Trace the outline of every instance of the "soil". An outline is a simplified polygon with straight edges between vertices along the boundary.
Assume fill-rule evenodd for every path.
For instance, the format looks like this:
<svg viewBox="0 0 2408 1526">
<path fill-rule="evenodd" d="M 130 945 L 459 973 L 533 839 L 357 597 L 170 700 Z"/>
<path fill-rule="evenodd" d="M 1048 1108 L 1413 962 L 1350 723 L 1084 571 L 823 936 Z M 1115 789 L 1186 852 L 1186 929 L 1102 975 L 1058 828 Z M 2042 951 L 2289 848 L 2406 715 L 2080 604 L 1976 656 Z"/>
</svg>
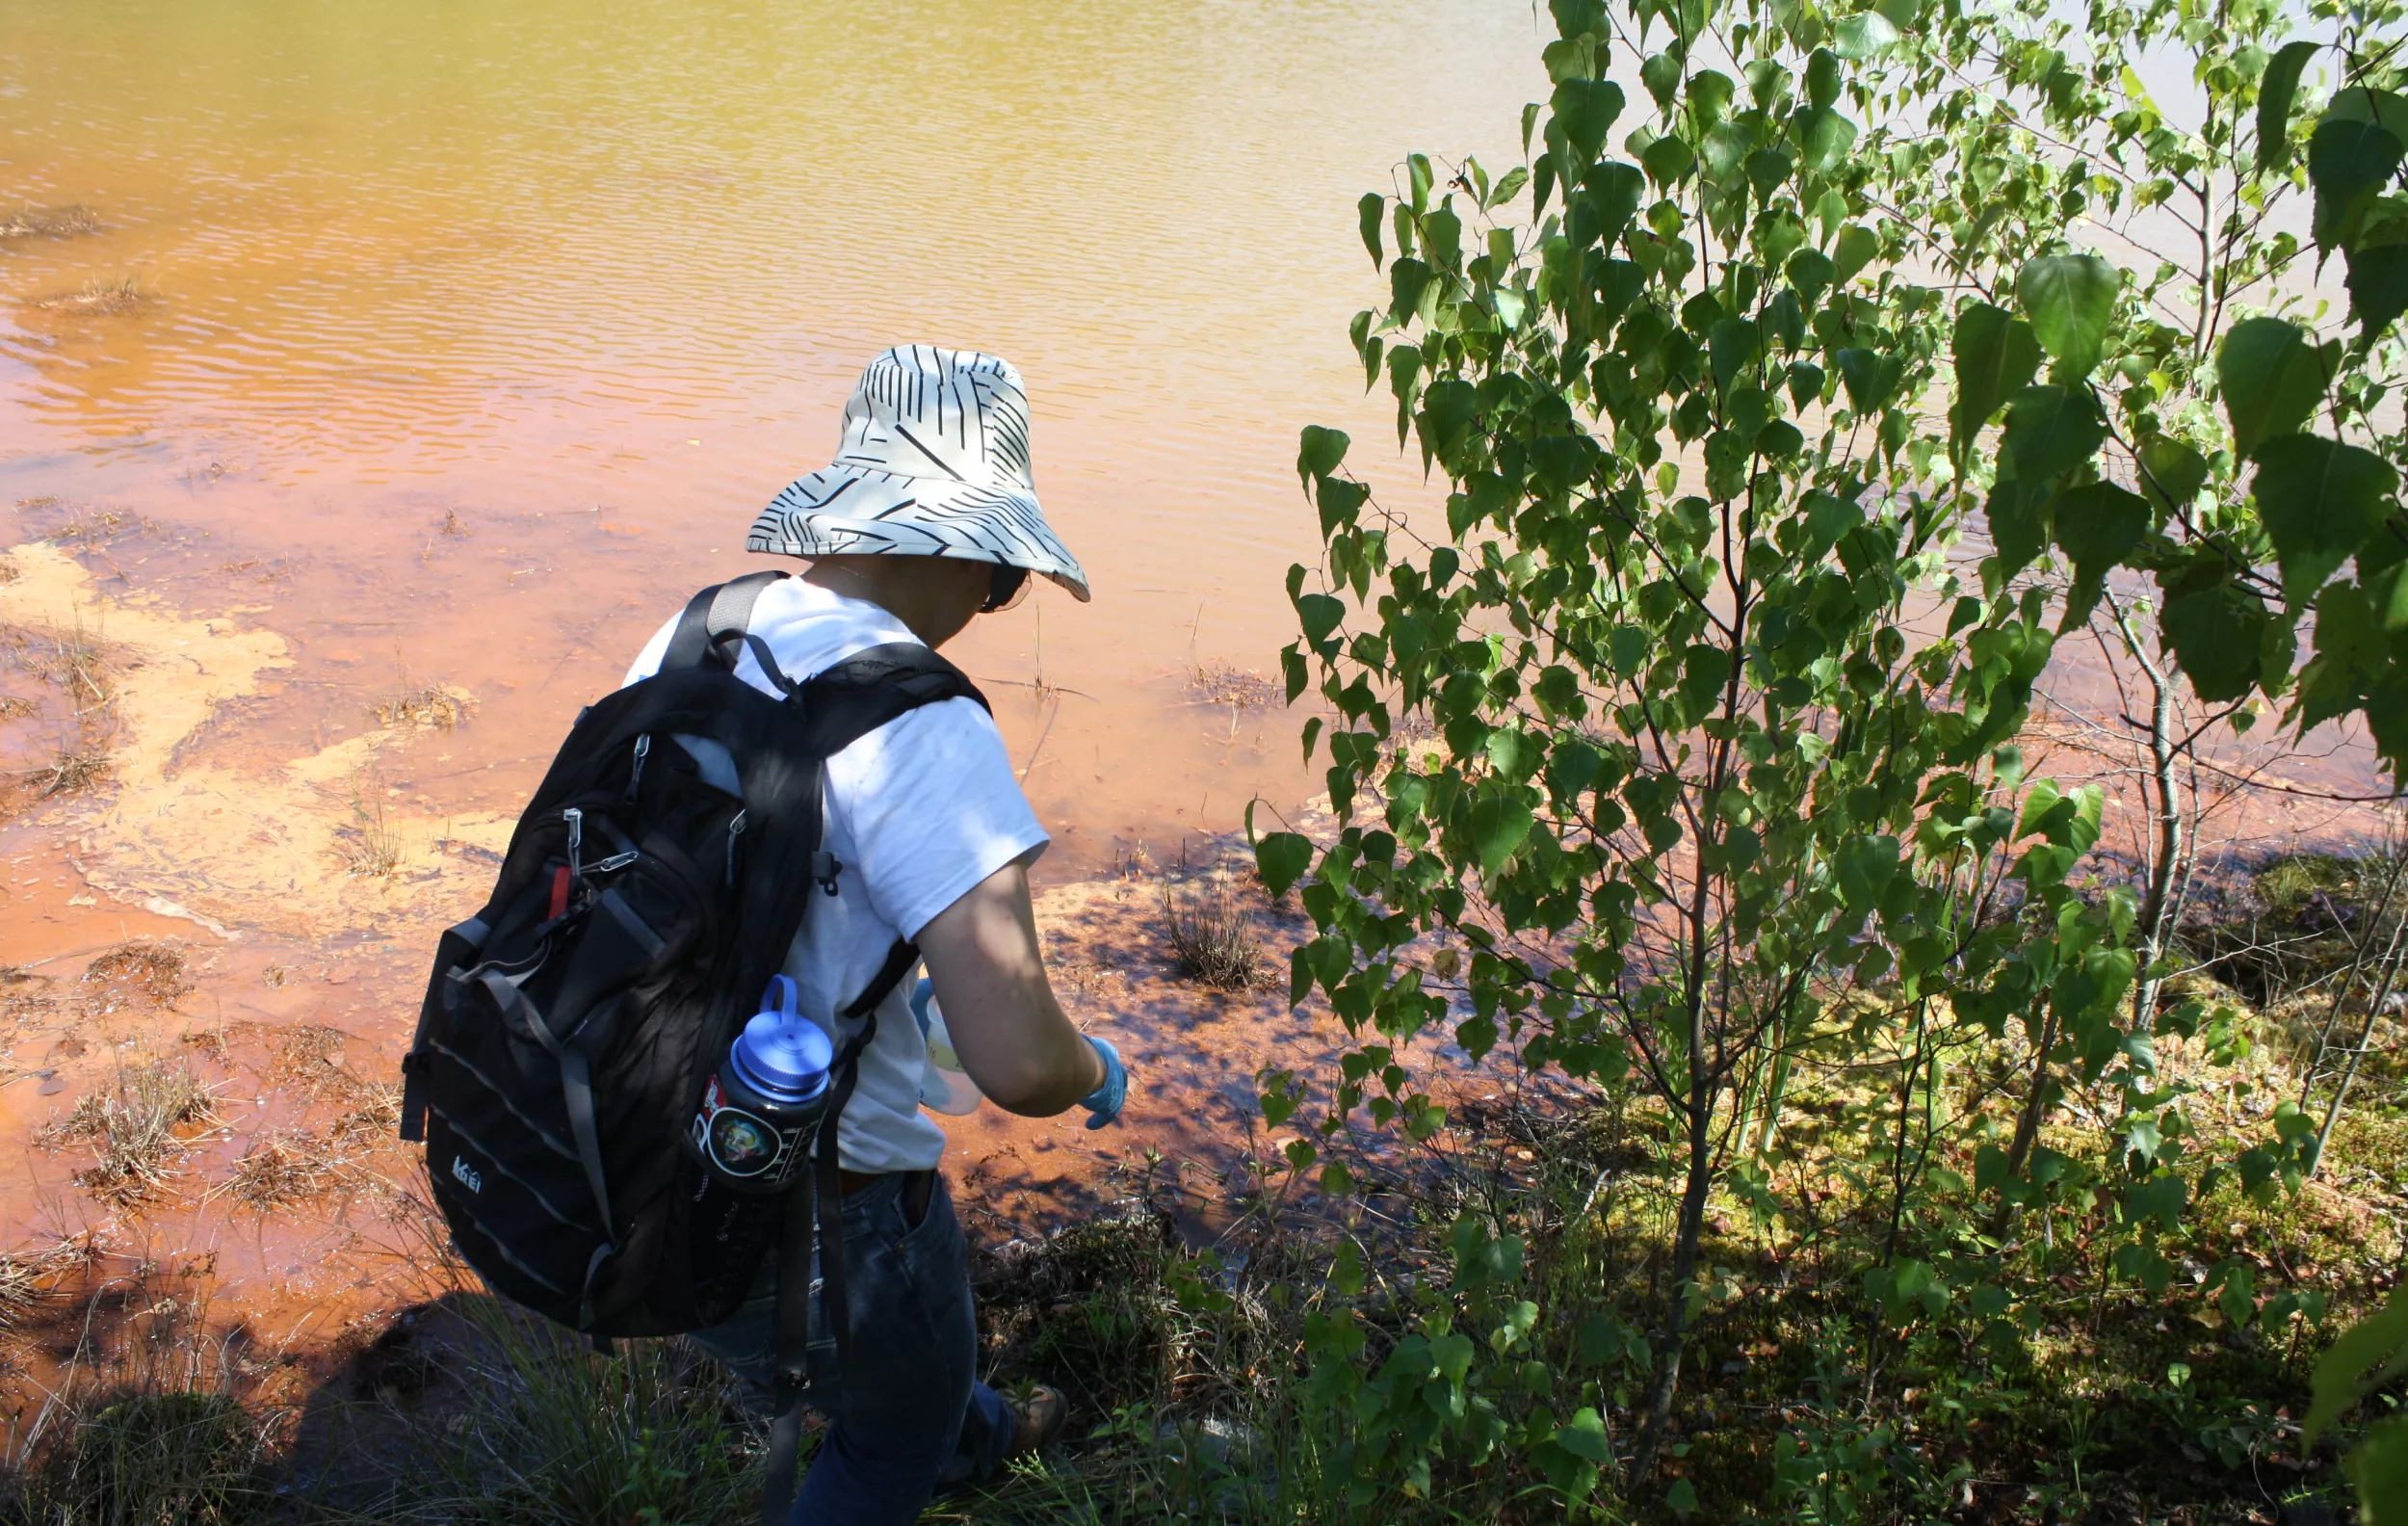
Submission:
<svg viewBox="0 0 2408 1526">
<path fill-rule="evenodd" d="M 450 1286 L 411 1150 L 394 1138 L 398 1075 L 435 934 L 483 899 L 513 821 L 506 803 L 538 770 L 534 734 L 494 736 L 512 709 L 508 684 L 422 684 L 325 703 L 323 618 L 259 599 L 254 566 L 219 557 L 210 600 L 177 585 L 173 568 L 217 554 L 153 520 L 121 534 L 28 539 L 7 552 L 0 629 L 91 632 L 107 718 L 108 769 L 74 791 L 19 800 L 0 842 L 0 1131 L 27 1167 L 0 1183 L 0 1244 L 25 1287 L 0 1346 L 19 1427 L 31 1423 L 61 1365 L 107 1347 L 119 1326 L 170 1299 L 214 1331 L 262 1343 L 269 1378 L 306 1386 L 347 1362 L 394 1318 Z M 964 1220 L 987 1246 L 1116 1210 L 1135 1195 L 1168 1206 L 1178 1232 L 1198 1244 L 1212 1239 L 1275 1159 L 1253 1106 L 1259 1067 L 1321 1068 L 1333 1047 L 1311 1009 L 1291 1013 L 1280 977 L 1302 918 L 1246 890 L 1224 892 L 1266 947 L 1265 982 L 1238 992 L 1200 986 L 1181 972 L 1164 922 L 1165 886 L 1238 868 L 1242 841 L 1190 832 L 1173 851 L 1123 839 L 1106 867 L 1074 851 L 1039 891 L 1038 921 L 1064 1005 L 1081 1024 L 1115 1039 L 1139 1082 L 1125 1125 L 1095 1134 L 1078 1118 L 1020 1119 L 991 1107 L 942 1119 Z M 155 1187 L 111 1194 L 89 1186 L 93 1144 L 57 1126 L 86 1098 L 112 1095 L 129 1067 L 161 1064 L 185 1069 L 213 1095 L 208 1117 L 182 1124 Z M 39 663 L 11 671 L 29 701 L 0 723 L 0 741 L 28 757 L 69 712 Z M 315 690 L 318 720 L 297 724 L 294 697 Z M 123 575 L 138 555 L 156 580 Z"/>
</svg>

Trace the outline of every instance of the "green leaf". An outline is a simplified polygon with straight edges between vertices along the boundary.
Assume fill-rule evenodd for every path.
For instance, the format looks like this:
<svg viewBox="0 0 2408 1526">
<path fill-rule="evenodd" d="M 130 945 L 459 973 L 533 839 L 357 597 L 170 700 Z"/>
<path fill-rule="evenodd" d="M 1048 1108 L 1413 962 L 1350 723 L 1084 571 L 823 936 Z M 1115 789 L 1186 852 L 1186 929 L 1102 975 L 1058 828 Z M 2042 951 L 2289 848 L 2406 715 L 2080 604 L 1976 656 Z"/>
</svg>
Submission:
<svg viewBox="0 0 2408 1526">
<path fill-rule="evenodd" d="M 1888 17 L 1877 12 L 1868 12 L 1840 19 L 1834 29 L 1834 40 L 1837 53 L 1841 58 L 1860 61 L 1876 57 L 1886 52 L 1899 40 L 1898 29 Z"/>
<path fill-rule="evenodd" d="M 2381 187 L 2397 171 L 2403 155 L 2403 139 L 2389 128 L 2370 120 L 2337 119 L 2329 112 L 2310 139 L 2308 173 L 2315 193 L 2314 236 L 2318 247 L 2328 249 L 2352 243 L 2355 224 Z"/>
<path fill-rule="evenodd" d="M 1667 1508 L 1682 1515 L 1692 1513 L 1698 1509 L 1699 1501 L 1693 1485 L 1688 1478 L 1684 1477 L 1675 1480 L 1666 1490 L 1663 1498 Z"/>
<path fill-rule="evenodd" d="M 2288 434 L 2264 441 L 2251 456 L 2257 466 L 2251 485 L 2261 516 L 2281 564 L 2286 597 L 2295 607 L 2304 605 L 2336 570 L 2375 532 L 2392 509 L 2389 499 L 2397 489 L 2397 476 L 2385 460 L 2366 450 L 2313 435 Z"/>
<path fill-rule="evenodd" d="M 2002 444 L 2013 457 L 2016 481 L 2027 493 L 2038 493 L 2045 482 L 2093 459 L 2107 435 L 2107 425 L 2090 391 L 2055 385 L 2027 387 L 2010 403 Z"/>
<path fill-rule="evenodd" d="M 1311 841 L 1297 832 L 1269 833 L 1261 839 L 1256 848 L 1258 873 L 1269 894 L 1276 901 L 1303 876 L 1311 861 L 1313 851 Z"/>
<path fill-rule="evenodd" d="M 2077 381 L 2087 376 L 2098 364 L 2112 321 L 2121 274 L 2107 261 L 2094 254 L 2063 253 L 2042 256 L 2027 263 L 2017 275 L 2017 298 L 2032 324 L 2039 343 L 2056 363 L 2054 374 L 2062 381 Z"/>
<path fill-rule="evenodd" d="M 1857 124 L 1829 107 L 1808 108 L 1793 117 L 1791 128 L 1804 167 L 1814 173 L 1828 173 L 1846 158 L 1858 135 Z"/>
<path fill-rule="evenodd" d="M 1364 194 L 1357 203 L 1361 237 L 1376 271 L 1384 261 L 1382 232 L 1386 203 L 1385 197 L 1374 192 Z"/>
<path fill-rule="evenodd" d="M 2346 253 L 2347 270 L 2346 286 L 2362 327 L 2362 341 L 2367 342 L 2408 309 L 2408 240 L 2354 246 Z"/>
<path fill-rule="evenodd" d="M 2261 171 L 2275 169 L 2289 161 L 2289 120 L 2300 76 L 2307 62 L 2321 44 L 2298 39 L 2283 46 L 2269 63 L 2261 80 L 2257 118 L 2257 167 Z"/>
<path fill-rule="evenodd" d="M 1624 107 L 1624 94 L 1618 86 L 1607 80 L 1570 80 L 1557 85 L 1550 99 L 1555 121 L 1562 126 L 1567 140 L 1583 166 L 1598 157 L 1612 124 Z"/>
<path fill-rule="evenodd" d="M 1344 605 L 1336 598 L 1322 593 L 1307 593 L 1296 598 L 1296 603 L 1307 641 L 1317 646 L 1330 636 L 1344 618 Z"/>
<path fill-rule="evenodd" d="M 2408 1289 L 2396 1289 L 2382 1309 L 2342 1332 L 2317 1363 L 2312 1379 L 2313 1403 L 2302 1424 L 2302 1445 L 2311 1446 L 2366 1391 L 2398 1371 L 2408 1370 Z"/>
<path fill-rule="evenodd" d="M 2187 507 L 2204 487 L 2209 475 L 2209 464 L 2196 450 L 2183 442 L 2161 434 L 2150 434 L 2140 442 L 2137 453 L 2143 492 L 2170 513 Z"/>
<path fill-rule="evenodd" d="M 1335 471 L 1342 462 L 1350 442 L 1348 434 L 1342 431 L 1309 425 L 1302 428 L 1297 466 L 1300 480 L 1308 488 L 1313 478 L 1323 476 Z"/>
<path fill-rule="evenodd" d="M 1898 356 L 1864 349 L 1841 349 L 1832 356 L 1840 372 L 1852 409 L 1860 416 L 1869 416 L 1878 411 L 1898 389 L 1902 368 Z"/>
<path fill-rule="evenodd" d="M 2151 513 L 2147 501 L 2112 483 L 2094 482 L 2065 490 L 2056 498 L 2052 516 L 2055 542 L 2074 563 L 2075 573 L 2060 629 L 2073 629 L 2085 621 L 2103 591 L 2105 576 L 2137 546 L 2150 526 Z"/>
<path fill-rule="evenodd" d="M 1952 346 L 1958 398 L 1950 415 L 1951 453 L 1960 461 L 1967 447 L 2008 398 L 2028 384 L 2036 371 L 2040 353 L 2032 325 L 1989 303 L 1967 304 L 1956 320 Z"/>
<path fill-rule="evenodd" d="M 1493 794 L 1476 802 L 1471 813 L 1471 827 L 1478 861 L 1484 877 L 1494 877 L 1522 846 L 1533 827 L 1531 806 L 1517 793 Z"/>
<path fill-rule="evenodd" d="M 1894 835 L 1852 835 L 1842 843 L 1835 857 L 1835 867 L 1844 898 L 1851 910 L 1868 911 L 1874 908 L 1898 870 L 1899 842 Z"/>
<path fill-rule="evenodd" d="M 1694 155 L 1688 145 L 1679 138 L 1666 136 L 1650 143 L 1639 156 L 1641 165 L 1651 179 L 1660 185 L 1668 187 L 1687 174 L 1694 162 Z"/>
<path fill-rule="evenodd" d="M 1680 90 L 1684 68 L 1683 60 L 1669 52 L 1660 52 L 1650 56 L 1641 64 L 1639 72 L 1642 83 L 1661 109 L 1667 109 Z"/>
<path fill-rule="evenodd" d="M 2360 1501 L 2362 1521 L 2368 1526 L 2408 1526 L 2408 1415 L 2394 1415 L 2369 1426 L 2360 1443 L 2343 1461 L 2344 1469 Z"/>
<path fill-rule="evenodd" d="M 2325 398 L 2332 356 L 2292 325 L 2271 317 L 2253 317 L 2234 326 L 2217 354 L 2217 371 L 2237 454 L 2246 457 L 2260 441 L 2299 430 Z"/>
<path fill-rule="evenodd" d="M 1325 478 L 1318 480 L 1314 496 L 1324 539 L 1337 533 L 1340 528 L 1352 522 L 1356 512 L 1371 495 L 1368 485 L 1340 478 Z"/>
<path fill-rule="evenodd" d="M 1859 224 L 1850 224 L 1840 231 L 1832 250 L 1833 276 L 1835 284 L 1845 284 L 1871 261 L 1879 250 L 1879 237 L 1871 229 Z"/>
<path fill-rule="evenodd" d="M 1584 1407 L 1574 1414 L 1567 1423 L 1557 1430 L 1553 1438 L 1556 1445 L 1593 1463 L 1604 1465 L 1613 1462 L 1613 1455 L 1600 1416 L 1594 1408 Z"/>
<path fill-rule="evenodd" d="M 1809 58 L 1805 72 L 1808 101 L 1814 108 L 1828 108 L 1838 100 L 1842 87 L 1842 75 L 1837 57 L 1829 48 L 1816 48 Z"/>
<path fill-rule="evenodd" d="M 2261 601 L 2227 583 L 2167 598 L 2160 618 L 2161 629 L 2178 664 L 2201 699 L 2216 702 L 2240 698 L 2251 691 L 2263 667 L 2263 634 L 2268 618 Z"/>
</svg>

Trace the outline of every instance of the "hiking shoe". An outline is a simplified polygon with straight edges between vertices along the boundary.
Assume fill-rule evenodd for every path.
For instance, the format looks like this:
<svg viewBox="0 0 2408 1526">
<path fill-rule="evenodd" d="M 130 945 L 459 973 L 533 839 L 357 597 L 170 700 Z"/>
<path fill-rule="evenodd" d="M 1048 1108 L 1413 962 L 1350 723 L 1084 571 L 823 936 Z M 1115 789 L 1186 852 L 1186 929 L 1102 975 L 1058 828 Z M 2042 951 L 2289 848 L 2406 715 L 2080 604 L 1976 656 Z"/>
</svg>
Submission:
<svg viewBox="0 0 2408 1526">
<path fill-rule="evenodd" d="M 1066 1397 L 1057 1390 L 1044 1385 L 1033 1383 L 1003 1397 L 1014 1420 L 1013 1435 L 1006 1456 L 1012 1457 L 1033 1453 L 1051 1443 L 1064 1428 L 1070 1411 Z"/>
</svg>

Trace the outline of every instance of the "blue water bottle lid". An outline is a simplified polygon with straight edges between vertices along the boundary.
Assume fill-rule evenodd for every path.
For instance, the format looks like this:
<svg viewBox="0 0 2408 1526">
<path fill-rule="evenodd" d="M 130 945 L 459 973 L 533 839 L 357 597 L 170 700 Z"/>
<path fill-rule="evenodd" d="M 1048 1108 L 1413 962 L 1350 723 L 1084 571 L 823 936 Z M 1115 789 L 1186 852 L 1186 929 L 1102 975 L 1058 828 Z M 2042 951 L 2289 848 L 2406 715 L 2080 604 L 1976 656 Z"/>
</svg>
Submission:
<svg viewBox="0 0 2408 1526">
<path fill-rule="evenodd" d="M 763 1010 L 750 1018 L 732 1049 L 732 1064 L 744 1080 L 763 1092 L 796 1102 L 806 1101 L 824 1089 L 832 1056 L 832 1042 L 819 1027 L 796 1012 L 797 988 L 791 977 L 774 976 L 764 998 Z"/>
</svg>

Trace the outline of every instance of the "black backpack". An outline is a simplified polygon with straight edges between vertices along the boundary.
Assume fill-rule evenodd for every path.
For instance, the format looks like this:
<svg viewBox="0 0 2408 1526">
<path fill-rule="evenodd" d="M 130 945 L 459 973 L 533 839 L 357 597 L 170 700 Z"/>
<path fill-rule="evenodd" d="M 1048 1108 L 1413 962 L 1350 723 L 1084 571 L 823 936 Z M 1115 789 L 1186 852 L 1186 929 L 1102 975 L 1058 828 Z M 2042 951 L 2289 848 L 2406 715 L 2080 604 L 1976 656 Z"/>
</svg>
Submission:
<svg viewBox="0 0 2408 1526">
<path fill-rule="evenodd" d="M 821 1267 L 839 1346 L 848 1345 L 835 1210 L 836 1127 L 879 1003 L 917 960 L 916 949 L 898 942 L 877 979 L 842 1014 L 865 1025 L 840 1041 L 833 1097 L 819 1134 L 817 1174 L 781 1200 L 738 1191 L 707 1171 L 691 1132 L 706 1082 L 787 958 L 815 892 L 833 894 L 842 867 L 822 848 L 824 760 L 862 735 L 923 704 L 981 694 L 954 666 L 915 643 L 875 646 L 797 686 L 746 626 L 760 590 L 785 574 L 772 571 L 701 591 L 686 608 L 657 674 L 599 700 L 583 712 L 517 825 L 489 902 L 441 937 L 405 1074 L 402 1138 L 425 1143 L 432 1190 L 461 1253 L 493 1290 L 605 1343 L 609 1338 L 687 1332 L 727 1319 L 743 1301 L 773 1238 L 786 1236 L 780 1293 L 779 1386 L 799 1391 L 803 1296 L 815 1196 L 824 1201 Z M 715 739 L 734 757 L 742 798 L 708 784 L 675 733 Z M 776 699 L 733 675 L 734 656 L 746 644 L 787 695 Z"/>
</svg>

